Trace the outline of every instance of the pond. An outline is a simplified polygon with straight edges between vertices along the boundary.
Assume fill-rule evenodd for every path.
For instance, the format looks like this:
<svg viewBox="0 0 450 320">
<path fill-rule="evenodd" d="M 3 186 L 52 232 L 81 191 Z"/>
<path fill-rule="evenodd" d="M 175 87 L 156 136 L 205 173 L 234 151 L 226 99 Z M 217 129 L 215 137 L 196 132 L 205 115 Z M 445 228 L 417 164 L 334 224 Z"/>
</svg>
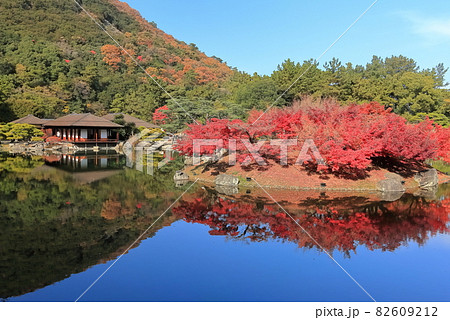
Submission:
<svg viewBox="0 0 450 320">
<path fill-rule="evenodd" d="M 129 165 L 124 157 L 116 154 L 102 155 L 87 154 L 16 157 L 6 154 L 0 154 L 0 298 L 6 301 L 83 301 L 373 301 L 449 301 L 450 266 L 450 242 L 449 229 L 450 185 L 443 185 L 433 194 L 405 194 L 396 201 L 381 201 L 377 193 L 366 193 L 267 190 L 286 212 L 261 189 L 244 189 L 237 193 L 191 182 L 176 186 L 172 177 L 182 162 L 178 158 L 151 174 Z"/>
</svg>

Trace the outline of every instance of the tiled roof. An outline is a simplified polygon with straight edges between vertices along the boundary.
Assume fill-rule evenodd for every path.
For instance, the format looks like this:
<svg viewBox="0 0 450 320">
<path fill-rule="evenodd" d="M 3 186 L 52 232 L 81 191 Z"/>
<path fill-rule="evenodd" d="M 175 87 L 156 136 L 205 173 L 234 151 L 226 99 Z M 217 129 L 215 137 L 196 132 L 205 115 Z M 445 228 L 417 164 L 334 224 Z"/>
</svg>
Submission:
<svg viewBox="0 0 450 320">
<path fill-rule="evenodd" d="M 89 113 L 83 114 L 72 114 L 68 115 L 46 122 L 44 126 L 47 127 L 93 127 L 114 128 L 119 128 L 123 126 L 115 123 L 108 120 L 104 118 L 93 115 Z"/>
<path fill-rule="evenodd" d="M 34 125 L 42 125 L 49 121 L 53 120 L 51 119 L 41 119 L 33 115 L 30 114 L 22 118 L 13 121 L 10 123 L 18 123 L 22 124 L 24 123 Z"/>
</svg>

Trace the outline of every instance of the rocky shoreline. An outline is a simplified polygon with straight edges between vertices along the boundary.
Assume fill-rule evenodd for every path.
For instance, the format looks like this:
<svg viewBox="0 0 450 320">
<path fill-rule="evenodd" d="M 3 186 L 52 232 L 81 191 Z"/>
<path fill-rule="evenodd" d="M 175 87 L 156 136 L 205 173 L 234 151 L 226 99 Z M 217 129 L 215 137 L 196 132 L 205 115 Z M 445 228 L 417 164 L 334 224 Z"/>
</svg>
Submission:
<svg viewBox="0 0 450 320">
<path fill-rule="evenodd" d="M 58 153 L 71 154 L 77 151 L 84 150 L 100 151 L 101 150 L 114 150 L 119 152 L 121 145 L 119 144 L 108 146 L 78 146 L 74 144 L 70 143 L 58 143 L 36 142 L 9 142 L 7 143 L 2 143 L 0 146 L 0 152 L 6 152 L 14 154 L 23 154 L 40 155 L 44 155 L 49 152 L 54 153 Z"/>
<path fill-rule="evenodd" d="M 377 194 L 381 201 L 394 201 L 398 199 L 405 193 L 411 193 L 418 196 L 433 197 L 437 189 L 439 184 L 450 182 L 450 177 L 439 172 L 433 168 L 420 171 L 409 177 L 404 177 L 396 173 L 386 171 L 382 171 L 376 179 L 372 179 L 369 183 L 363 179 L 360 181 L 347 181 L 343 179 L 335 178 L 330 178 L 327 183 L 323 182 L 315 185 L 301 185 L 302 180 L 309 182 L 307 176 L 302 176 L 296 170 L 296 173 L 299 177 L 294 185 L 288 185 L 277 183 L 281 180 L 270 179 L 270 173 L 254 174 L 248 173 L 248 177 L 244 178 L 238 175 L 230 174 L 227 172 L 214 175 L 209 172 L 197 172 L 198 167 L 186 165 L 185 170 L 177 173 L 173 179 L 178 183 L 196 180 L 206 185 L 215 187 L 217 192 L 229 195 L 239 193 L 243 191 L 242 189 L 257 188 L 277 190 L 306 191 L 329 192 L 339 192 L 366 193 Z"/>
</svg>

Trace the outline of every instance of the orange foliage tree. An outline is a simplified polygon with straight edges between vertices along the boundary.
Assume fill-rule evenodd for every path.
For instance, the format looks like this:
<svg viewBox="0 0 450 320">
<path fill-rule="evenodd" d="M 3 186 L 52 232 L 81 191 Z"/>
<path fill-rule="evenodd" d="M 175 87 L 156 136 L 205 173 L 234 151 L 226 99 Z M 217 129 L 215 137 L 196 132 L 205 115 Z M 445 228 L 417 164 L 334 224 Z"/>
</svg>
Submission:
<svg viewBox="0 0 450 320">
<path fill-rule="evenodd" d="M 121 57 L 122 53 L 120 48 L 116 46 L 108 44 L 101 47 L 101 51 L 102 55 L 104 55 L 103 61 L 110 66 L 115 70 L 119 70 L 119 64 L 122 62 Z"/>
</svg>

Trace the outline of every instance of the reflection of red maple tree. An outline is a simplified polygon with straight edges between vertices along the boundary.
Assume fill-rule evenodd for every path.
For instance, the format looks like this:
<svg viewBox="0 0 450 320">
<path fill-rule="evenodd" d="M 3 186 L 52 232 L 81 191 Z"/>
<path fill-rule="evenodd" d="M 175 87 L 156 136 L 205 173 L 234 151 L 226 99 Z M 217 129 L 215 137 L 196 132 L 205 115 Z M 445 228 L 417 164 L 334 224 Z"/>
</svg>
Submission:
<svg viewBox="0 0 450 320">
<path fill-rule="evenodd" d="M 320 246 L 327 251 L 339 250 L 347 254 L 355 250 L 358 245 L 363 245 L 370 249 L 393 250 L 411 240 L 421 244 L 427 240 L 429 235 L 448 231 L 447 225 L 448 221 L 449 198 L 440 202 L 429 202 L 412 197 L 406 202 L 396 202 L 388 204 L 376 203 L 368 207 L 362 207 L 339 211 L 331 207 L 316 209 L 314 213 L 297 212 L 293 217 L 295 221 L 280 210 L 277 206 L 260 203 L 253 203 L 219 198 L 214 201 L 200 197 L 190 201 L 181 201 L 179 205 L 173 209 L 174 214 L 189 222 L 205 224 L 211 227 L 210 235 L 227 235 L 235 238 L 248 239 L 252 241 L 262 241 L 270 239 L 276 239 L 285 240 L 297 243 L 300 247 L 309 248 L 316 248 Z M 310 236 L 303 232 L 296 222 L 306 230 Z"/>
</svg>

